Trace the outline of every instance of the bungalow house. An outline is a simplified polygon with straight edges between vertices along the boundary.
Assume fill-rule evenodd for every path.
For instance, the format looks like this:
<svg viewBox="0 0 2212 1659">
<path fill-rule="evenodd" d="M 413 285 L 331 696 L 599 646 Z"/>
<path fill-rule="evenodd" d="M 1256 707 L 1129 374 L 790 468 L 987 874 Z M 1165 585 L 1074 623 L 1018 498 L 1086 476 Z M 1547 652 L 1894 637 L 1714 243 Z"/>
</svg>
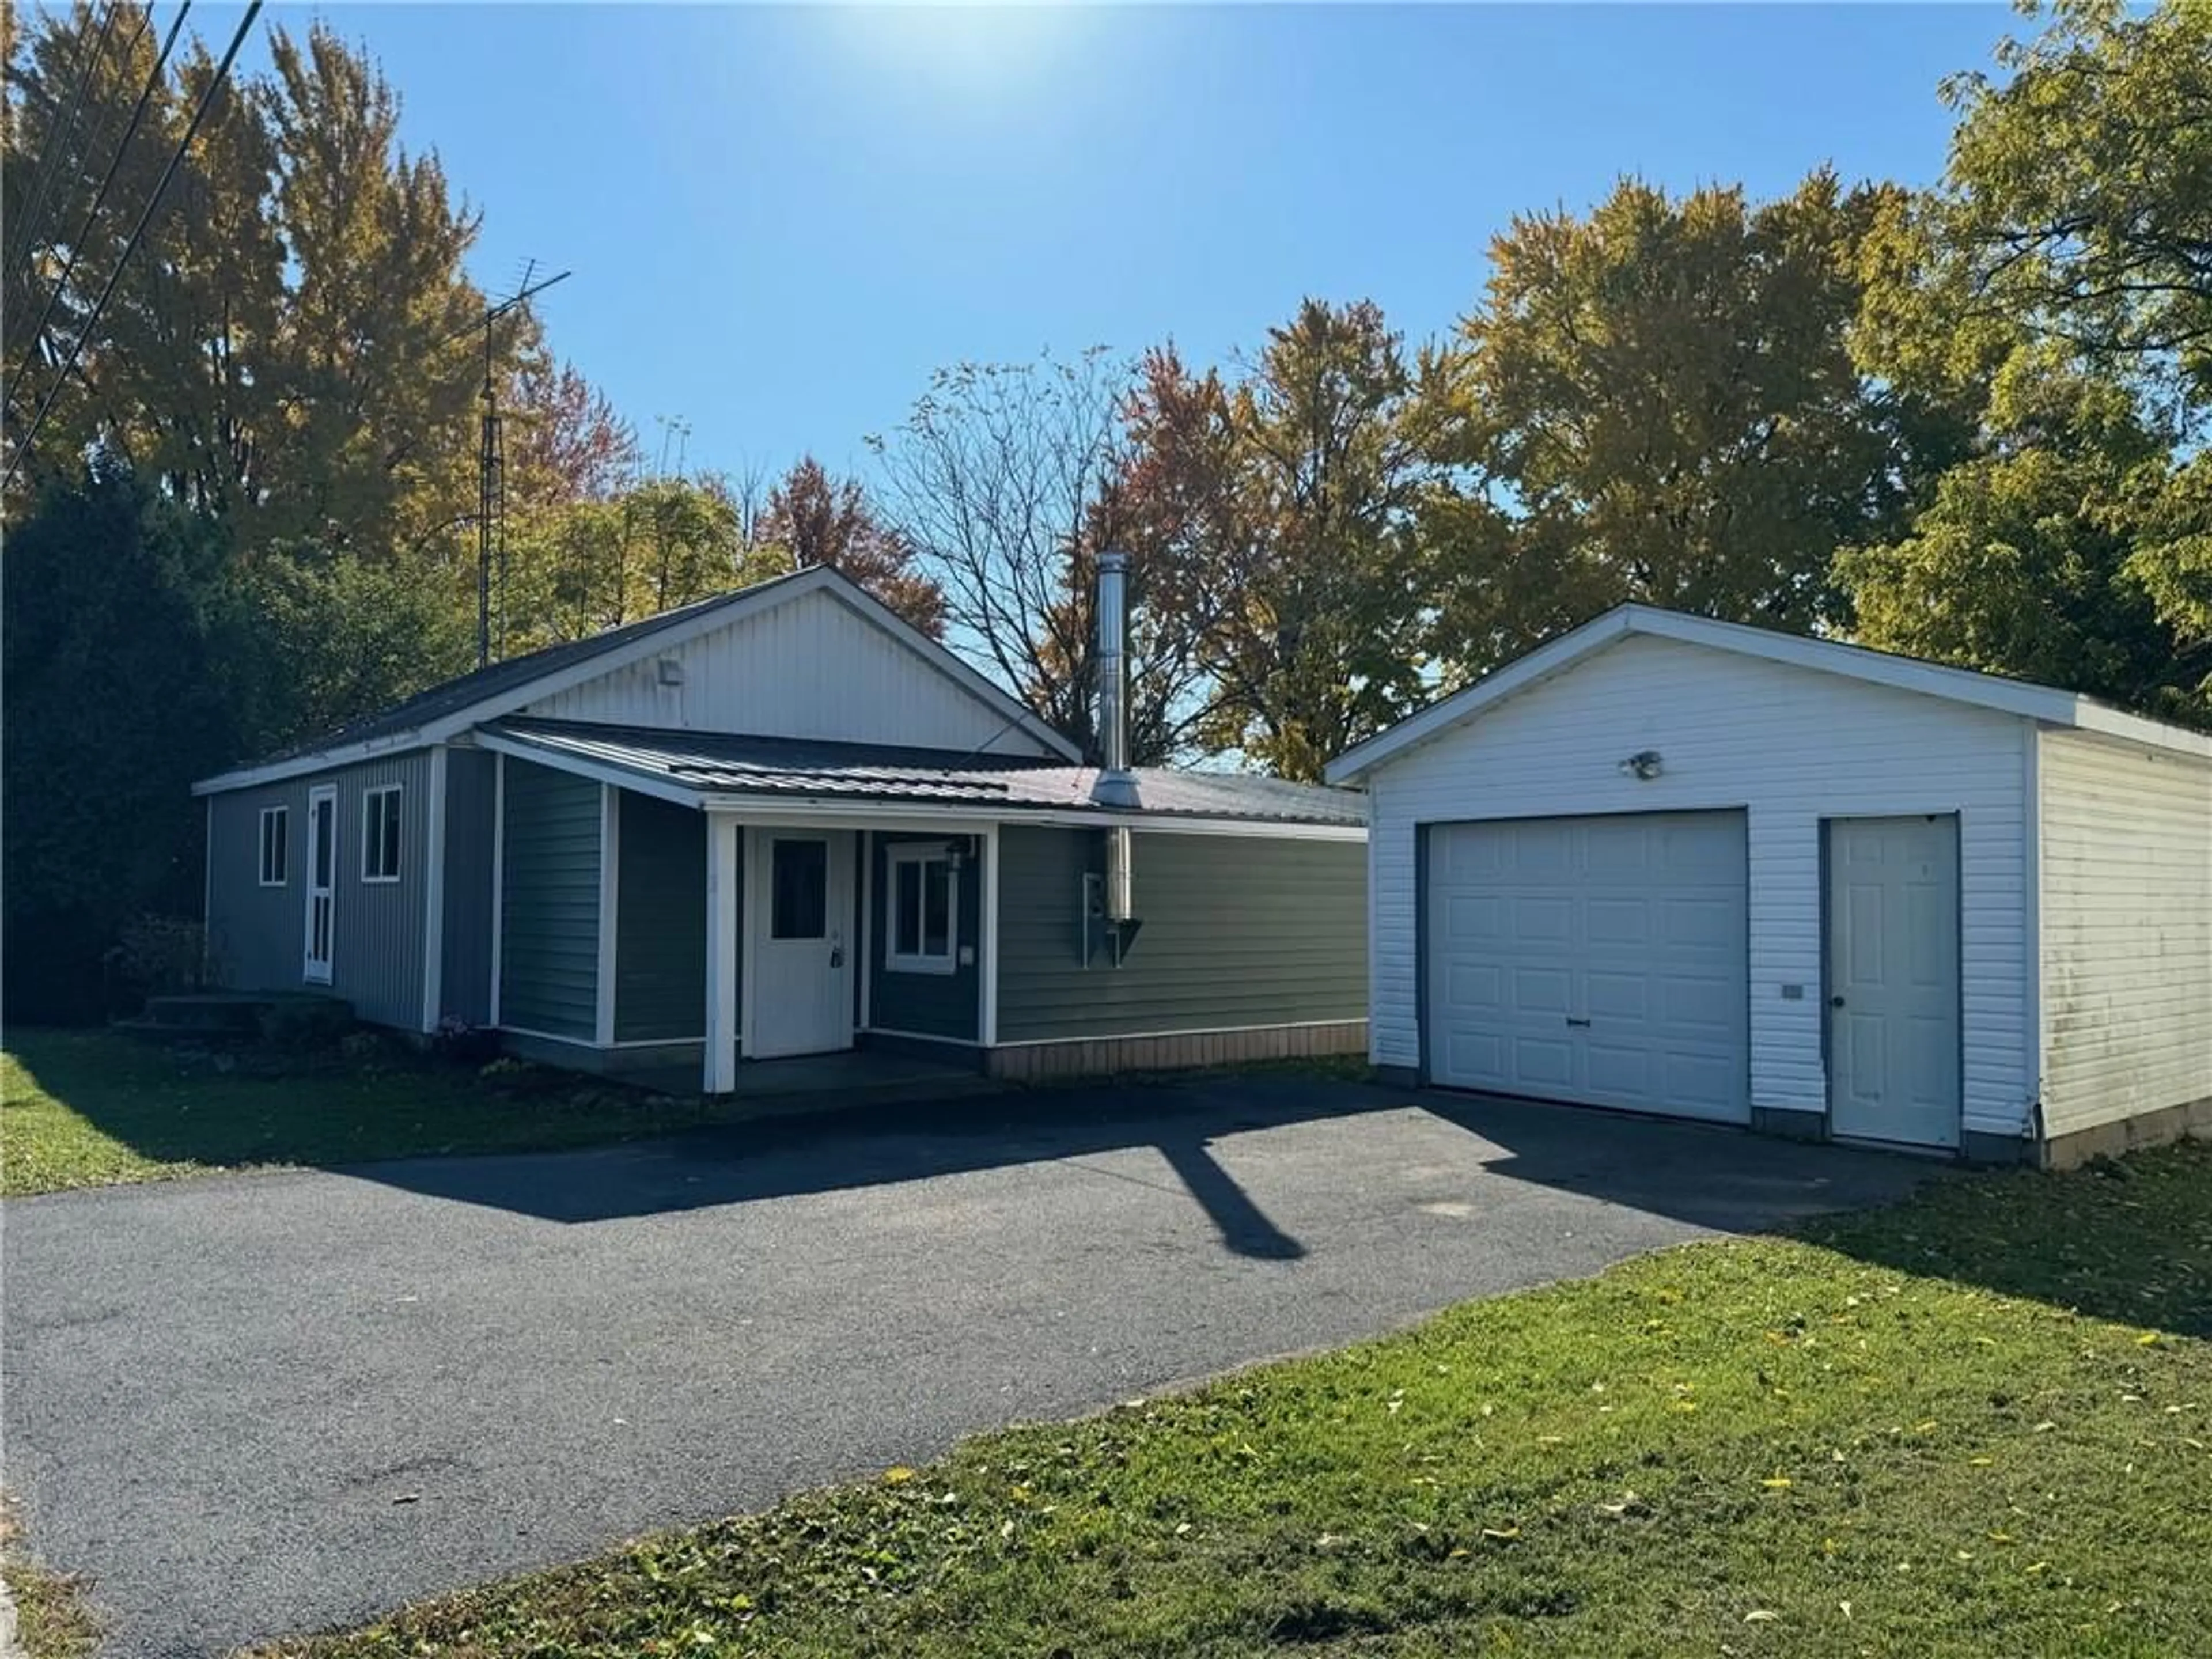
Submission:
<svg viewBox="0 0 2212 1659">
<path fill-rule="evenodd" d="M 303 747 L 195 784 L 207 802 L 206 920 L 214 980 L 237 990 L 324 990 L 371 1023 L 426 1035 L 453 1020 L 499 1030 L 509 1051 L 588 1071 L 695 1066 L 708 1092 L 732 1091 L 747 1061 L 865 1047 L 916 1048 L 1010 1077 L 1364 1049 L 1366 994 L 1364 804 L 1358 793 L 1247 776 L 1087 765 L 1072 746 L 1020 704 L 835 572 L 817 568 L 478 670 Z M 1119 730 L 1121 561 L 1107 555 L 1102 575 L 1107 729 Z"/>
</svg>

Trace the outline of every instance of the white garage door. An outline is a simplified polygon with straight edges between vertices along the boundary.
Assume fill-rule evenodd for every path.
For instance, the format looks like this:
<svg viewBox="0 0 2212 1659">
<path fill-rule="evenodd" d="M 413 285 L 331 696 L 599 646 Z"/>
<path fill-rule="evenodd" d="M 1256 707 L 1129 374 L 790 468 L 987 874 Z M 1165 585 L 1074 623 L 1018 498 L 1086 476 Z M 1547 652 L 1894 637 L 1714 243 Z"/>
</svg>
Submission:
<svg viewBox="0 0 2212 1659">
<path fill-rule="evenodd" d="M 1432 1080 L 1442 1085 L 1739 1123 L 1749 1120 L 1746 827 L 1740 811 L 1493 822 L 1431 826 L 1426 927 L 1428 1065 Z"/>
</svg>

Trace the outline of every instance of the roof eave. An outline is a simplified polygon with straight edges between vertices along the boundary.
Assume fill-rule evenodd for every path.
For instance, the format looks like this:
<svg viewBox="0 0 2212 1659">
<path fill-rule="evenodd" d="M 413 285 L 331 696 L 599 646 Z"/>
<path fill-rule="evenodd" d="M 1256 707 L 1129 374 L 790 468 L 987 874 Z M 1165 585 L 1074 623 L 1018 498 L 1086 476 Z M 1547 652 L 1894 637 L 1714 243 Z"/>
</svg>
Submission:
<svg viewBox="0 0 2212 1659">
<path fill-rule="evenodd" d="M 1586 659 L 1629 635 L 1660 638 L 1998 712 L 2056 727 L 2091 731 L 2182 753 L 2212 758 L 2212 738 L 2095 703 L 2076 693 L 1885 653 L 1842 641 L 1779 633 L 1631 603 L 1620 605 L 1344 753 L 1325 769 L 1327 781 L 1340 785 L 1359 782 L 1386 762 L 1481 716 L 1517 694 L 1572 668 Z"/>
<path fill-rule="evenodd" d="M 360 742 L 233 770 L 192 782 L 190 792 L 197 798 L 265 785 L 313 773 L 359 764 L 430 746 L 435 740 L 428 734 L 428 728 L 419 727 Z"/>
<path fill-rule="evenodd" d="M 821 590 L 939 668 L 969 693 L 1007 716 L 1006 730 L 1019 729 L 1072 763 L 1081 763 L 1080 751 L 1020 702 L 937 641 L 931 641 L 856 585 L 827 567 L 819 566 L 733 592 L 674 625 L 645 634 L 621 647 L 586 658 L 400 732 L 223 773 L 192 784 L 194 795 L 223 793 L 370 759 L 399 750 L 450 741 L 478 726 L 574 687 L 633 665 L 744 616 Z"/>
</svg>

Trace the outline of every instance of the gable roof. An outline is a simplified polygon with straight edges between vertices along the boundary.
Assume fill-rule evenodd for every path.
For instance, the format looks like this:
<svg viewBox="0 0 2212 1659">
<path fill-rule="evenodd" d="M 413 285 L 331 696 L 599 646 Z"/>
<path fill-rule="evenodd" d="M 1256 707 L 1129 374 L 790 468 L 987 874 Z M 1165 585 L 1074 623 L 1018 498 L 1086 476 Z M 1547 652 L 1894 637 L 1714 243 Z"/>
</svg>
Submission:
<svg viewBox="0 0 2212 1659">
<path fill-rule="evenodd" d="M 383 710 L 305 744 L 193 784 L 195 795 L 224 792 L 449 739 L 472 726 L 741 619 L 815 592 L 825 593 L 915 652 L 969 692 L 1006 716 L 1009 730 L 1017 726 L 1072 763 L 1081 758 L 1076 748 L 1020 702 L 935 641 L 927 638 L 843 575 L 825 567 L 813 567 L 707 599 L 581 640 L 549 647 L 443 682 Z"/>
<path fill-rule="evenodd" d="M 692 805 L 769 801 L 874 806 L 897 804 L 996 818 L 1038 817 L 1099 824 L 1181 818 L 1362 831 L 1365 823 L 1365 797 L 1356 792 L 1254 775 L 1134 768 L 1139 804 L 1134 810 L 1102 808 L 1091 799 L 1097 769 L 1036 757 L 776 737 L 708 733 L 515 715 L 480 728 L 477 740 L 493 750 L 592 776 Z"/>
<path fill-rule="evenodd" d="M 1550 679 L 1630 636 L 1660 638 L 1997 711 L 2063 728 L 2100 733 L 2168 750 L 2212 759 L 2212 737 L 2121 711 L 2081 694 L 1836 641 L 1792 635 L 1633 603 L 1620 605 L 1406 719 L 1336 758 L 1326 769 L 1331 784 L 1354 783 L 1391 758 L 1472 720 L 1506 700 Z"/>
</svg>

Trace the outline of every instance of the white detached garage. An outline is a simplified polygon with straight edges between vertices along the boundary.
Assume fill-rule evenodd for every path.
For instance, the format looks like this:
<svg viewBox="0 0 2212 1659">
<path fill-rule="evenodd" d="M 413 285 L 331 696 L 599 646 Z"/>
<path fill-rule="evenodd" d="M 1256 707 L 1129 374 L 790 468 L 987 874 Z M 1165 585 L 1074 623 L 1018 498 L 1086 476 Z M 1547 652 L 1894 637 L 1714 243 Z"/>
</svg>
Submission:
<svg viewBox="0 0 2212 1659">
<path fill-rule="evenodd" d="M 1612 611 L 1349 752 L 1328 774 L 1370 790 L 1370 1058 L 1389 1073 L 1427 1083 L 1995 1158 L 2040 1156 L 2056 1163 L 2188 1132 L 2212 1133 L 2212 739 L 2056 690 L 1632 605 Z"/>
</svg>

